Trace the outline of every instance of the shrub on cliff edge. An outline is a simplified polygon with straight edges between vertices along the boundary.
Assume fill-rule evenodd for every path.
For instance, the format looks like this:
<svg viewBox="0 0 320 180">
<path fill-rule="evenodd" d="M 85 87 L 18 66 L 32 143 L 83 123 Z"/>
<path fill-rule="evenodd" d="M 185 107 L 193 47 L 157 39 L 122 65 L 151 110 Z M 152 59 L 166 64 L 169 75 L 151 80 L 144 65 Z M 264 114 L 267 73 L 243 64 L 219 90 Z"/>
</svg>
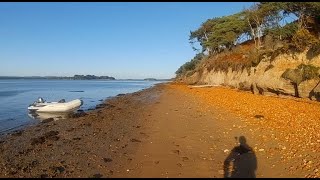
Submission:
<svg viewBox="0 0 320 180">
<path fill-rule="evenodd" d="M 298 86 L 304 81 L 313 79 L 319 77 L 319 67 L 314 67 L 316 66 L 310 65 L 300 64 L 297 68 L 293 69 L 288 69 L 280 76 L 283 78 L 290 81 L 293 85 L 295 90 L 295 95 L 296 97 L 300 97 L 299 95 Z"/>
</svg>

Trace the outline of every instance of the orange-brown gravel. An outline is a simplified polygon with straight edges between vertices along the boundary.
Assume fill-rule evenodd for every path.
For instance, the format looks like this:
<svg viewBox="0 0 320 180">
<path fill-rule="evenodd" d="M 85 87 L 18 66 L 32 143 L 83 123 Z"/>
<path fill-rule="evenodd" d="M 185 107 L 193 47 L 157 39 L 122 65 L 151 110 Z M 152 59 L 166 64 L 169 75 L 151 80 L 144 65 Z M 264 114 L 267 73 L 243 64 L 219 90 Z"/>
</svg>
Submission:
<svg viewBox="0 0 320 180">
<path fill-rule="evenodd" d="M 259 146 L 263 148 L 270 158 L 274 156 L 280 156 L 280 162 L 287 166 L 287 170 L 294 174 L 298 173 L 306 174 L 305 177 L 320 177 L 320 103 L 311 100 L 292 98 L 282 98 L 270 96 L 255 95 L 251 93 L 223 87 L 213 87 L 195 88 L 191 86 L 175 84 L 171 87 L 184 93 L 192 94 L 197 99 L 204 102 L 203 111 L 215 107 L 219 107 L 227 110 L 231 113 L 237 115 L 247 125 L 246 129 L 250 130 L 255 137 L 261 142 Z"/>
</svg>

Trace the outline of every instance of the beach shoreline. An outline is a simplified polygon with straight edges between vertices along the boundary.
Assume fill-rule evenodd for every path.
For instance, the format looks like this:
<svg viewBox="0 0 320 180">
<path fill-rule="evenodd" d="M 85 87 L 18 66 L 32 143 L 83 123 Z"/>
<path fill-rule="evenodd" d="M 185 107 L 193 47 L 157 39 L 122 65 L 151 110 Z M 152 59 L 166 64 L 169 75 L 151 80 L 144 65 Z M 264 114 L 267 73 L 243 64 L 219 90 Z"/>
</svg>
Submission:
<svg viewBox="0 0 320 180">
<path fill-rule="evenodd" d="M 152 87 L 135 92 L 106 99 L 101 107 L 88 112 L 83 116 L 63 120 L 42 122 L 19 131 L 0 137 L 0 177 L 223 177 L 226 173 L 223 166 L 226 161 L 228 154 L 232 152 L 232 147 L 237 147 L 239 137 L 245 137 L 248 145 L 252 147 L 259 167 L 254 171 L 255 177 L 319 177 L 319 145 L 317 135 L 319 128 L 317 124 L 319 114 L 316 110 L 320 108 L 320 104 L 257 95 L 222 87 L 191 87 L 183 84 L 167 83 L 159 83 Z"/>
<path fill-rule="evenodd" d="M 121 126 L 117 128 L 130 127 L 126 124 L 115 125 L 111 122 L 117 119 L 113 116 L 119 116 L 121 111 L 124 111 L 121 106 L 129 107 L 125 111 L 135 109 L 137 104 L 126 106 L 126 103 L 140 95 L 142 93 L 146 93 L 147 95 L 142 98 L 146 98 L 145 103 L 147 103 L 155 98 L 153 93 L 147 94 L 158 86 L 161 86 L 162 82 L 149 88 L 143 89 L 136 92 L 124 94 L 119 94 L 116 96 L 110 98 L 106 98 L 103 102 L 97 105 L 95 109 L 75 114 L 75 117 L 53 121 L 51 119 L 39 122 L 36 124 L 28 125 L 22 128 L 0 135 L 0 144 L 1 160 L 0 177 L 56 177 L 54 174 L 55 170 L 50 174 L 44 175 L 40 173 L 40 176 L 34 174 L 39 172 L 41 170 L 34 170 L 30 175 L 30 171 L 22 175 L 18 175 L 17 171 L 21 171 L 24 172 L 35 161 L 30 159 L 37 159 L 38 157 L 34 156 L 21 159 L 21 156 L 30 156 L 30 152 L 32 151 L 33 155 L 37 155 L 34 153 L 40 151 L 46 153 L 51 146 L 56 143 L 61 145 L 61 139 L 59 137 L 62 133 L 71 132 L 77 127 L 83 128 L 84 131 L 89 128 L 93 131 L 91 127 L 91 123 L 103 116 L 104 116 L 103 120 L 109 121 L 105 124 L 113 124 L 114 127 L 108 127 L 107 131 L 111 132 L 112 136 L 117 136 L 118 132 L 114 132 L 115 126 Z M 63 143 L 69 143 L 69 140 L 77 141 L 82 138 L 74 137 L 64 141 Z M 77 136 L 88 136 L 87 132 L 82 132 Z M 40 158 L 46 163 L 50 164 L 44 155 L 44 157 Z M 66 177 L 77 177 L 76 173 L 70 174 Z M 18 158 L 16 162 L 12 162 L 12 157 Z M 131 116 L 131 112 L 127 112 L 125 116 Z M 27 161 L 24 166 L 22 161 Z M 77 158 L 72 155 L 71 159 Z M 60 150 L 56 149 L 58 155 Z M 38 160 L 36 160 L 36 164 L 38 164 Z M 105 113 L 101 111 L 108 111 Z M 115 141 L 112 139 L 108 141 Z M 67 128 L 68 125 L 71 128 Z M 21 142 L 25 142 L 22 145 Z M 136 122 L 131 122 L 135 124 Z M 84 177 L 80 175 L 79 177 Z"/>
</svg>

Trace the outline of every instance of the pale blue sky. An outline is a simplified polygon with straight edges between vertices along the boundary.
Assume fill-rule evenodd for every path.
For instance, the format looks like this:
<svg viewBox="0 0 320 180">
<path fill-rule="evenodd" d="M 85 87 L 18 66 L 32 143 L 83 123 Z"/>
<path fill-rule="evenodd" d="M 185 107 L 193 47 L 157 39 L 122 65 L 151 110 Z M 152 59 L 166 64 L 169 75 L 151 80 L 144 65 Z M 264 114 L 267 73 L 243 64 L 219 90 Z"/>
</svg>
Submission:
<svg viewBox="0 0 320 180">
<path fill-rule="evenodd" d="M 118 3 L 103 2 L 95 3 L 9 3 L 0 2 L 0 76 L 71 76 L 78 74 L 108 75 L 118 79 L 133 78 L 145 78 L 149 77 L 160 78 L 171 78 L 175 76 L 175 71 L 184 63 L 194 57 L 196 52 L 192 50 L 189 40 L 190 31 L 198 28 L 200 24 L 210 18 L 233 14 L 253 4 L 249 2 L 238 2 L 172 3 L 168 2 L 130 3 L 126 2 Z"/>
</svg>

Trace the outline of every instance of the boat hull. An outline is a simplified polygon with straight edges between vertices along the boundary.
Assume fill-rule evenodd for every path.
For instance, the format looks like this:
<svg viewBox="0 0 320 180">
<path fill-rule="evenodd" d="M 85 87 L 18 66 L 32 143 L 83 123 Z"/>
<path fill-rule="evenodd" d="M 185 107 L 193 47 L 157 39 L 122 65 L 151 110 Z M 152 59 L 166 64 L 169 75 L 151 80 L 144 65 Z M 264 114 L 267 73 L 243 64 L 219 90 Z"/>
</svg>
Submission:
<svg viewBox="0 0 320 180">
<path fill-rule="evenodd" d="M 77 109 L 83 104 L 82 100 L 77 99 L 72 101 L 61 103 L 57 102 L 43 103 L 39 103 L 35 105 L 29 106 L 28 109 L 29 111 L 38 112 L 54 113 L 63 112 L 69 112 L 73 111 Z"/>
</svg>

